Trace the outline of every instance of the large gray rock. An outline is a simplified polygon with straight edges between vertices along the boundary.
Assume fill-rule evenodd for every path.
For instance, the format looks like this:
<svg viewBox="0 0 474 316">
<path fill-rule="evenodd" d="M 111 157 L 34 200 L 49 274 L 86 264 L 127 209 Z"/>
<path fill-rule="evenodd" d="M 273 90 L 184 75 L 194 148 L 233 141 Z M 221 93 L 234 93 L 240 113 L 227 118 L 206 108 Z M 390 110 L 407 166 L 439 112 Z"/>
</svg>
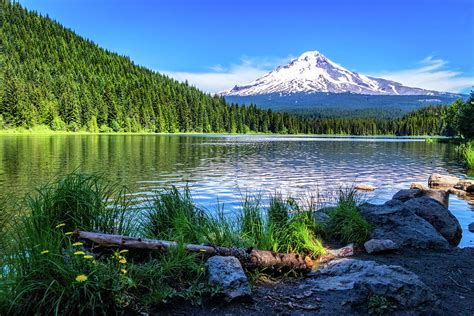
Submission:
<svg viewBox="0 0 474 316">
<path fill-rule="evenodd" d="M 366 203 L 360 206 L 361 213 L 367 221 L 374 226 L 372 238 L 377 239 L 389 239 L 393 241 L 401 248 L 405 247 L 425 249 L 449 249 L 450 246 L 446 239 L 427 221 L 416 214 L 404 205 L 404 203 L 398 200 L 391 200 L 381 205 L 375 205 Z"/>
<path fill-rule="evenodd" d="M 442 190 L 418 189 L 405 189 L 397 192 L 391 199 L 399 200 L 405 202 L 413 198 L 426 197 L 433 199 L 445 206 L 447 208 L 449 204 L 449 195 L 448 191 Z"/>
<path fill-rule="evenodd" d="M 349 301 L 354 305 L 366 302 L 367 298 L 374 295 L 379 295 L 394 301 L 399 309 L 413 308 L 427 304 L 432 304 L 436 300 L 430 288 L 421 281 L 417 275 L 399 266 L 390 265 L 390 266 L 378 264 L 372 261 L 365 261 L 353 259 L 340 259 L 331 262 L 323 268 L 308 275 L 313 278 L 309 281 L 314 283 L 314 289 L 318 291 L 347 291 Z"/>
<path fill-rule="evenodd" d="M 364 243 L 364 247 L 367 253 L 371 254 L 374 253 L 383 253 L 393 251 L 398 249 L 398 245 L 391 240 L 385 239 L 370 239 L 370 240 Z"/>
<path fill-rule="evenodd" d="M 222 291 L 225 296 L 226 300 L 230 301 L 238 299 L 245 299 L 250 296 L 251 292 L 248 280 L 238 259 L 230 256 L 226 257 L 222 256 L 213 256 L 207 260 L 206 265 L 209 275 L 209 283 L 218 286 Z"/>
<path fill-rule="evenodd" d="M 419 182 L 413 182 L 412 184 L 411 182 L 410 189 L 420 189 L 422 190 L 426 189 L 425 185 L 423 183 Z"/>
<path fill-rule="evenodd" d="M 411 199 L 404 203 L 405 207 L 408 208 L 416 214 L 424 219 L 432 225 L 451 245 L 456 246 L 459 244 L 462 236 L 462 229 L 460 223 L 452 213 L 445 207 L 433 199 L 425 197 L 422 197 Z"/>
<path fill-rule="evenodd" d="M 440 187 L 445 188 L 447 188 L 452 187 L 458 183 L 460 179 L 458 177 L 447 175 L 443 175 L 436 173 L 434 173 L 429 177 L 428 182 L 429 187 L 434 188 Z"/>
</svg>

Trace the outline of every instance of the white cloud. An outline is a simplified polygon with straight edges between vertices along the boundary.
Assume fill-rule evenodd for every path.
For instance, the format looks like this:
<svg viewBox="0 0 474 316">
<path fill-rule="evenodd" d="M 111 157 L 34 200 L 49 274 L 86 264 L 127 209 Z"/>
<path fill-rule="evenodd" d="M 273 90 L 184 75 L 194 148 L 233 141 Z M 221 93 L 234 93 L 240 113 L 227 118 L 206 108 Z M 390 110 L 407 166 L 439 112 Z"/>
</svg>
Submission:
<svg viewBox="0 0 474 316">
<path fill-rule="evenodd" d="M 242 57 L 240 63 L 231 65 L 230 67 L 226 68 L 219 64 L 216 65 L 210 68 L 210 71 L 206 72 L 184 72 L 160 71 L 160 72 L 178 80 L 183 81 L 187 80 L 189 84 L 193 85 L 204 91 L 212 93 L 219 92 L 233 87 L 236 85 L 241 85 L 249 83 L 261 76 L 267 73 L 280 64 L 287 63 L 292 57 L 290 56 L 286 58 L 266 58 Z"/>
<path fill-rule="evenodd" d="M 435 59 L 431 55 L 420 62 L 420 66 L 415 68 L 372 74 L 372 76 L 392 80 L 403 84 L 407 86 L 415 87 L 439 91 L 454 92 L 465 92 L 465 90 L 473 87 L 474 83 L 474 76 L 465 75 L 461 72 L 453 70 L 447 69 L 448 62 L 442 59 Z"/>
</svg>

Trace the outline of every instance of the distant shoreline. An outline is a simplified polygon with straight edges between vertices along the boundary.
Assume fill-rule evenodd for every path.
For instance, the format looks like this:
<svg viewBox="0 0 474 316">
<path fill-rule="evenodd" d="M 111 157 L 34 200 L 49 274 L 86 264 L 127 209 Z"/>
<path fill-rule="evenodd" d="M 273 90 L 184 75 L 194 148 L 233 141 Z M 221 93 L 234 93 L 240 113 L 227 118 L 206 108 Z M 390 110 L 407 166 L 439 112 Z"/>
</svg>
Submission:
<svg viewBox="0 0 474 316">
<path fill-rule="evenodd" d="M 218 136 L 258 136 L 281 137 L 296 137 L 331 138 L 378 138 L 382 139 L 386 138 L 407 139 L 449 139 L 449 137 L 440 135 L 393 135 L 389 134 L 385 135 L 384 134 L 372 135 L 357 135 L 335 134 L 288 134 L 266 133 L 258 133 L 254 132 L 250 133 L 211 133 L 191 132 L 161 133 L 140 131 L 142 132 L 95 132 L 79 131 L 75 132 L 69 131 L 57 131 L 42 129 L 37 130 L 33 129 L 8 129 L 4 130 L 0 130 L 0 136 L 43 136 L 66 135 L 127 135 L 137 135 L 178 136 L 182 135 L 191 136 L 213 135 Z"/>
</svg>

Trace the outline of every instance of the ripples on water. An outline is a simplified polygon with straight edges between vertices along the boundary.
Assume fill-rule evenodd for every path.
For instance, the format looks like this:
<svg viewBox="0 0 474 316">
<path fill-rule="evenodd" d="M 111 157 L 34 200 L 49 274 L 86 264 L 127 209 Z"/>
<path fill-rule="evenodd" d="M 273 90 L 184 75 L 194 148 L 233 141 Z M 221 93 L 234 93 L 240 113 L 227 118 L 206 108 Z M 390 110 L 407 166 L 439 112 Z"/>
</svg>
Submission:
<svg viewBox="0 0 474 316">
<path fill-rule="evenodd" d="M 348 137 L 290 137 L 286 136 L 188 135 L 157 136 L 153 135 L 81 135 L 25 136 L 0 136 L 0 187 L 4 193 L 19 196 L 48 181 L 55 176 L 62 175 L 77 169 L 84 172 L 100 172 L 110 179 L 130 186 L 137 197 L 149 196 L 161 188 L 172 185 L 182 186 L 189 184 L 196 199 L 200 204 L 214 210 L 218 199 L 230 213 L 239 206 L 241 195 L 247 192 L 266 195 L 277 192 L 299 197 L 319 191 L 325 193 L 332 192 L 339 187 L 359 183 L 370 183 L 380 188 L 373 193 L 365 194 L 365 198 L 374 203 L 381 203 L 387 200 L 399 189 L 408 188 L 411 182 L 426 182 L 430 173 L 437 172 L 464 176 L 464 170 L 455 157 L 453 146 L 449 144 L 427 143 L 418 138 Z M 460 221 L 464 229 L 462 245 L 474 245 L 474 234 L 467 231 L 467 225 L 474 220 L 473 207 L 455 197 L 450 198 L 450 208 Z"/>
</svg>

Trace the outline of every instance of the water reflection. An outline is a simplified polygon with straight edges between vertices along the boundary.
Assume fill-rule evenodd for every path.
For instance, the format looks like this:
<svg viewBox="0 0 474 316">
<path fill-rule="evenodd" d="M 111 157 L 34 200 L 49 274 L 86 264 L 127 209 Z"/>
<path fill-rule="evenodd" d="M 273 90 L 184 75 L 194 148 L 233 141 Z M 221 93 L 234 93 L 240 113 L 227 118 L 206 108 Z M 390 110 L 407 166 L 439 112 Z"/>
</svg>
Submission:
<svg viewBox="0 0 474 316">
<path fill-rule="evenodd" d="M 399 189 L 406 188 L 414 181 L 425 182 L 432 172 L 448 173 L 464 177 L 462 166 L 456 161 L 453 147 L 449 144 L 427 143 L 418 139 L 382 138 L 324 138 L 302 137 L 211 135 L 192 136 L 188 135 L 157 136 L 151 135 L 85 135 L 27 136 L 0 136 L 0 187 L 5 194 L 20 196 L 56 176 L 76 170 L 87 172 L 100 172 L 110 179 L 127 185 L 140 195 L 148 195 L 164 186 L 189 184 L 199 202 L 212 209 L 218 198 L 230 211 L 237 206 L 241 194 L 246 191 L 268 193 L 277 191 L 297 196 L 320 189 L 333 188 L 354 183 L 371 183 L 381 188 L 366 197 L 377 203 L 387 200 Z M 463 245 L 474 244 L 474 234 L 467 231 L 467 225 L 474 220 L 473 206 L 469 207 L 465 201 L 452 197 L 450 208 L 461 221 L 464 229 Z"/>
</svg>

